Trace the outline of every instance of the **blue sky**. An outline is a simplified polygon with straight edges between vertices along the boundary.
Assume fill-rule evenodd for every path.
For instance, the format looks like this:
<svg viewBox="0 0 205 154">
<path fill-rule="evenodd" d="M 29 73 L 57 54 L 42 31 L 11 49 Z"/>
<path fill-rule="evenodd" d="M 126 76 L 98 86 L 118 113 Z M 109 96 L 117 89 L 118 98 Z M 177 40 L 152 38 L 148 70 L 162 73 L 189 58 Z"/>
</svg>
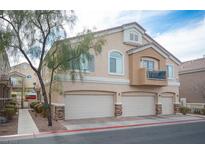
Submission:
<svg viewBox="0 0 205 154">
<path fill-rule="evenodd" d="M 205 11 L 195 10 L 190 10 L 182 11 L 184 10 L 176 11 L 150 11 L 128 10 L 123 11 L 119 10 L 111 10 L 107 11 L 97 10 L 99 11 L 93 10 L 85 11 L 79 10 L 75 10 L 78 17 L 78 21 L 74 30 L 74 34 L 81 31 L 85 28 L 91 28 L 95 27 L 98 30 L 104 29 L 112 27 L 121 25 L 127 23 L 136 21 L 147 30 L 145 31 L 150 35 L 162 45 L 169 51 L 171 52 L 178 58 L 182 61 L 185 61 L 193 59 L 200 58 L 205 54 Z"/>
<path fill-rule="evenodd" d="M 179 28 L 186 26 L 184 25 L 189 25 L 194 27 L 195 23 L 196 23 L 204 19 L 205 15 L 205 11 L 193 10 L 185 11 L 181 10 L 183 11 L 165 11 L 165 13 L 160 15 L 149 18 L 147 20 L 143 20 L 139 21 L 140 24 L 144 26 L 144 28 L 151 32 L 151 35 L 155 36 L 157 32 L 158 33 L 163 33 L 169 31 L 171 28 L 171 30 L 175 30 Z M 144 14 L 149 13 L 149 11 L 145 11 Z"/>
</svg>

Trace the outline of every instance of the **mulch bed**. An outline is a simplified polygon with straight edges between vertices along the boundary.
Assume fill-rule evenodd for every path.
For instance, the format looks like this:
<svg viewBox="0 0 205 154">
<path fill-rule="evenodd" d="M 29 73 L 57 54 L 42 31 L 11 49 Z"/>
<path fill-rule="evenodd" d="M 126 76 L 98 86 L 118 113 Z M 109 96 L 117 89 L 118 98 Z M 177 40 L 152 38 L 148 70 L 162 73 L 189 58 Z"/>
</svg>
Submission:
<svg viewBox="0 0 205 154">
<path fill-rule="evenodd" d="M 2 124 L 0 124 L 0 136 L 8 135 L 12 135 L 17 134 L 18 124 L 18 115 L 14 115 L 16 116 L 13 116 L 12 121 L 11 119 L 8 123 Z"/>
<path fill-rule="evenodd" d="M 51 131 L 63 130 L 67 130 L 64 126 L 57 121 L 53 120 L 52 121 L 53 126 L 51 127 L 48 126 L 48 123 L 47 118 L 43 118 L 40 114 L 36 114 L 38 115 L 36 116 L 34 111 L 30 110 L 29 111 L 30 115 L 31 113 L 32 118 L 34 121 L 40 132 Z"/>
</svg>

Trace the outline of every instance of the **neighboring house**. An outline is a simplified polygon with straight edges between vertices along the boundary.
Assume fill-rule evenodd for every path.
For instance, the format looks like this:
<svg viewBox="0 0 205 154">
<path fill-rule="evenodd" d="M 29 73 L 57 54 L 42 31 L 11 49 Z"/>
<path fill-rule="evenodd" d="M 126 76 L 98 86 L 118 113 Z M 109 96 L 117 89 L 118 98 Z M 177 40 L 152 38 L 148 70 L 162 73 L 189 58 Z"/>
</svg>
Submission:
<svg viewBox="0 0 205 154">
<path fill-rule="evenodd" d="M 10 71 L 10 66 L 7 54 L 5 53 L 7 52 L 0 52 L 0 108 L 1 110 L 10 99 L 10 92 L 11 88 L 10 79 L 8 75 L 9 69 Z"/>
<path fill-rule="evenodd" d="M 204 103 L 205 106 L 205 57 L 204 56 L 203 58 L 192 60 L 185 62 L 183 62 L 180 68 L 179 74 L 180 84 L 180 98 L 186 98 L 186 102 L 189 103 L 197 103 L 195 104 Z"/>
<path fill-rule="evenodd" d="M 178 68 L 181 62 L 173 55 L 151 38 L 140 25 L 135 22 L 104 30 L 95 32 L 95 36 L 103 36 L 106 42 L 100 55 L 94 55 L 92 59 L 89 63 L 85 60 L 83 60 L 82 66 L 86 71 L 84 74 L 83 81 L 78 79 L 74 82 L 71 81 L 68 73 L 59 74 L 55 76 L 55 83 L 60 83 L 62 87 L 61 93 L 53 91 L 52 96 L 52 101 L 54 109 L 54 118 L 61 119 L 77 119 L 92 118 L 120 116 L 124 117 L 135 116 L 142 116 L 164 114 L 173 114 L 178 111 L 179 103 L 179 91 Z M 48 73 L 44 67 L 44 79 L 48 84 L 47 77 Z M 75 42 L 77 37 L 69 38 L 71 41 Z"/>
<path fill-rule="evenodd" d="M 29 64 L 24 62 L 24 63 L 19 64 L 11 67 L 10 75 L 12 84 L 12 95 L 17 97 L 18 102 L 21 102 L 21 104 L 26 100 L 31 101 L 36 100 L 36 92 L 35 87 L 38 81 L 37 77 L 35 73 L 31 68 Z M 27 106 L 27 104 L 24 104 L 24 106 Z"/>
</svg>

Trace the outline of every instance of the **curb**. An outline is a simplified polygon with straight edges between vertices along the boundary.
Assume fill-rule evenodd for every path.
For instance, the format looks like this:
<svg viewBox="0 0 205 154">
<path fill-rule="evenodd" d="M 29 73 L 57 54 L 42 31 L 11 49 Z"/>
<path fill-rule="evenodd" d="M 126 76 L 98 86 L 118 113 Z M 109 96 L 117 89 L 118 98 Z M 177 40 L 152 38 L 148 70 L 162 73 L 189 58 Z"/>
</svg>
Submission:
<svg viewBox="0 0 205 154">
<path fill-rule="evenodd" d="M 26 138 L 30 138 L 32 136 L 33 138 L 47 136 L 47 137 L 51 135 L 58 135 L 66 133 L 72 133 L 88 132 L 93 132 L 103 130 L 121 129 L 126 128 L 142 127 L 145 126 L 157 126 L 162 124 L 163 125 L 176 124 L 180 124 L 194 122 L 205 122 L 205 119 L 196 119 L 194 120 L 178 120 L 174 121 L 160 122 L 156 122 L 148 123 L 138 124 L 122 125 L 110 126 L 104 127 L 86 128 L 79 129 L 67 130 L 61 130 L 53 131 L 43 132 L 28 134 L 20 134 L 4 136 L 0 136 L 0 142 L 1 140 L 2 139 L 8 141 L 8 139 L 13 139 Z"/>
</svg>

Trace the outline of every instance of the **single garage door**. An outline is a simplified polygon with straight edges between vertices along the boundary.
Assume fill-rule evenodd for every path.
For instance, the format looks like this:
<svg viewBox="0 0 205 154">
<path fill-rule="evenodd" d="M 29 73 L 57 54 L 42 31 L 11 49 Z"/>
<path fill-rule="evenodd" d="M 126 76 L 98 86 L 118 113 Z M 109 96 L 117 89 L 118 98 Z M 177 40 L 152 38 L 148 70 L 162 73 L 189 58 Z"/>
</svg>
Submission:
<svg viewBox="0 0 205 154">
<path fill-rule="evenodd" d="M 112 117 L 114 114 L 114 109 L 113 96 L 111 95 L 66 95 L 65 98 L 65 118 L 66 120 L 73 119 L 83 119 L 88 118 L 107 117 Z"/>
<path fill-rule="evenodd" d="M 162 114 L 166 115 L 171 114 L 175 113 L 174 112 L 173 97 L 163 97 L 163 95 L 160 99 L 162 100 L 160 101 L 162 105 Z"/>
<path fill-rule="evenodd" d="M 142 116 L 151 115 L 155 115 L 155 105 L 154 96 L 123 96 L 122 101 L 123 115 L 124 117 L 133 116 Z"/>
</svg>

